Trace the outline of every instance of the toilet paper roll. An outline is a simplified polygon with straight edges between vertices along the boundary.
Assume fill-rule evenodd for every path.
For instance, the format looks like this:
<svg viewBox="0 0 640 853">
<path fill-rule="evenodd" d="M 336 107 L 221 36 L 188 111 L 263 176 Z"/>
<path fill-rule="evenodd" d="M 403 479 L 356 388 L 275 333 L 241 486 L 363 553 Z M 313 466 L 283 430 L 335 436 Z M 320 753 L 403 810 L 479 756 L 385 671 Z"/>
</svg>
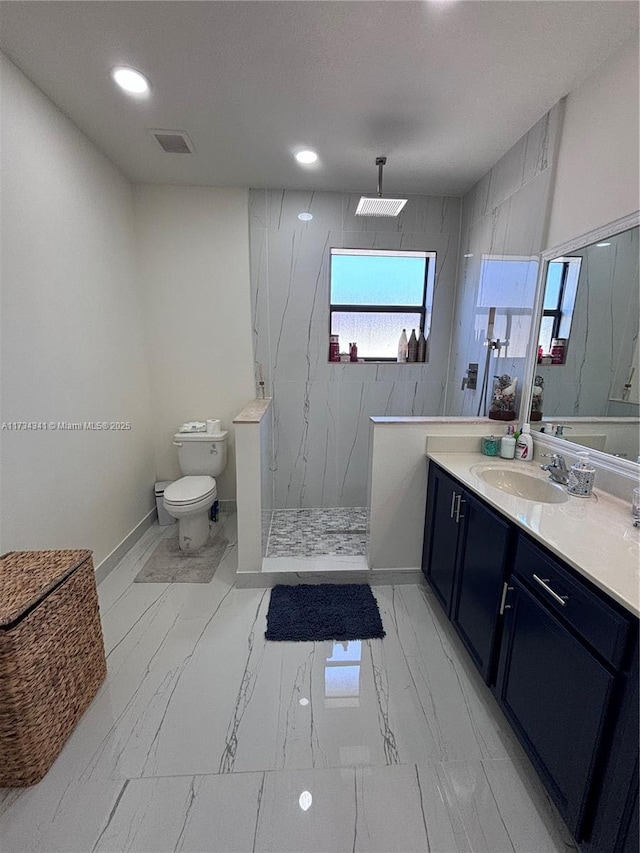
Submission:
<svg viewBox="0 0 640 853">
<path fill-rule="evenodd" d="M 222 431 L 221 422 L 219 419 L 209 419 L 206 421 L 207 429 L 207 434 L 213 434 L 218 433 Z"/>
</svg>

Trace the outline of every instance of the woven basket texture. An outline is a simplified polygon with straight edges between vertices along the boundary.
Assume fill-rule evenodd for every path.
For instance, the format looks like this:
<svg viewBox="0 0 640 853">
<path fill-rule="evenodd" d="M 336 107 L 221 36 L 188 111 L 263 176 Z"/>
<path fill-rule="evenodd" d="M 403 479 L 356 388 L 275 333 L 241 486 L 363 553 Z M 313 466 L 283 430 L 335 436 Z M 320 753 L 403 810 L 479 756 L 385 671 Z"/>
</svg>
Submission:
<svg viewBox="0 0 640 853">
<path fill-rule="evenodd" d="M 6 625 L 16 620 L 25 611 L 36 602 L 40 600 L 54 587 L 86 560 L 91 558 L 91 551 L 83 549 L 73 550 L 53 550 L 10 552 L 0 557 L 0 626 Z"/>
<path fill-rule="evenodd" d="M 23 594 L 9 592 L 10 607 L 0 601 L 0 613 L 14 612 L 17 602 L 29 600 L 31 609 L 19 608 L 24 617 L 0 628 L 0 787 L 27 786 L 39 781 L 46 773 L 106 676 L 106 664 L 91 551 L 34 552 L 34 564 L 44 583 L 39 602 L 33 600 L 34 580 L 29 579 L 19 586 Z M 29 571 L 29 552 L 18 552 L 0 557 L 0 571 L 16 574 L 15 567 L 20 566 L 19 575 Z M 51 566 L 47 569 L 42 563 L 47 552 L 51 557 Z M 1 592 L 7 592 L 6 574 Z"/>
</svg>

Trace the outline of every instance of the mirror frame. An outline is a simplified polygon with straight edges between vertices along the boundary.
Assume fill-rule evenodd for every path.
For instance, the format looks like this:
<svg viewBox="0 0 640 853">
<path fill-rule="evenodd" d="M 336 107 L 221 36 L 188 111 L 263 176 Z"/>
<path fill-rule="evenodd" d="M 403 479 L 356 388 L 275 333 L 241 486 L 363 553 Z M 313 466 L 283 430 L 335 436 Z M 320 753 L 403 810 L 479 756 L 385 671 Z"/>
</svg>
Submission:
<svg viewBox="0 0 640 853">
<path fill-rule="evenodd" d="M 533 330 L 539 330 L 542 316 L 548 262 L 577 250 L 640 225 L 640 211 L 636 211 L 549 249 L 541 253 L 536 291 L 532 313 L 532 326 L 531 343 L 525 364 L 520 409 L 520 422 L 527 422 L 531 405 L 533 383 L 537 364 L 537 344 L 538 336 Z M 640 466 L 635 462 L 616 457 L 608 453 L 590 448 L 584 448 L 589 450 L 591 458 L 600 465 L 610 469 L 636 473 Z M 543 433 L 543 444 L 555 450 L 563 448 L 567 451 L 567 439 L 560 439 Z M 570 454 L 576 452 L 584 446 L 570 442 L 571 446 Z"/>
</svg>

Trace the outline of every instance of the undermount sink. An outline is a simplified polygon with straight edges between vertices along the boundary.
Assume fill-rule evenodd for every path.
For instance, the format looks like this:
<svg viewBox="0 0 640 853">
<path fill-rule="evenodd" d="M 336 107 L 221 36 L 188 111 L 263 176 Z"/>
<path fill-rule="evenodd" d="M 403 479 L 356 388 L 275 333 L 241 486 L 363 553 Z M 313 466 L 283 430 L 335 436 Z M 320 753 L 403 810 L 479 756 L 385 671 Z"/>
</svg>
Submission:
<svg viewBox="0 0 640 853">
<path fill-rule="evenodd" d="M 562 503 L 568 501 L 568 496 L 561 486 L 550 481 L 542 479 L 520 471 L 515 471 L 509 468 L 492 467 L 476 470 L 477 476 L 489 485 L 499 489 L 511 495 L 535 502 L 550 503 Z"/>
</svg>

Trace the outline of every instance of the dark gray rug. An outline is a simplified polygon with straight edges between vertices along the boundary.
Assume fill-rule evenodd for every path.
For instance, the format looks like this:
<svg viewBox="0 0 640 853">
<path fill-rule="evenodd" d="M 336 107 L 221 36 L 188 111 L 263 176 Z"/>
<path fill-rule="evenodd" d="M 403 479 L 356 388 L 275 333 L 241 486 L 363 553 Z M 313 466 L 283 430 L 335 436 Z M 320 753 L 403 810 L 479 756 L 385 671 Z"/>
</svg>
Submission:
<svg viewBox="0 0 640 853">
<path fill-rule="evenodd" d="M 200 549 L 194 553 L 180 551 L 177 537 L 162 539 L 133 581 L 139 583 L 207 583 L 211 581 L 228 546 L 228 541 L 220 535 L 215 535 Z"/>
<path fill-rule="evenodd" d="M 296 585 L 277 585 L 271 591 L 265 636 L 266 640 L 285 641 L 348 640 L 382 638 L 385 634 L 376 600 L 368 584 L 300 584 Z"/>
</svg>

